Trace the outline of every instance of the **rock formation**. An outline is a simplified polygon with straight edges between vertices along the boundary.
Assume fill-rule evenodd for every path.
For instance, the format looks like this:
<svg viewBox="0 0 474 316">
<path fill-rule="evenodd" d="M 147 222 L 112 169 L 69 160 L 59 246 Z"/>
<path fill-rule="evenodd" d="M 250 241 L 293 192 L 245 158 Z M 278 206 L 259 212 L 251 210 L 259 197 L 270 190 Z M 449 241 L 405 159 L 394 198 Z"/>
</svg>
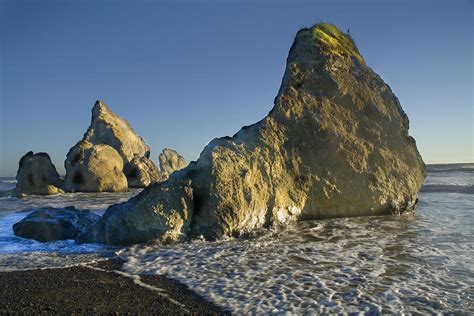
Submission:
<svg viewBox="0 0 474 316">
<path fill-rule="evenodd" d="M 127 178 L 128 182 L 128 186 L 131 188 L 142 188 L 156 182 L 160 182 L 166 180 L 166 177 L 149 158 L 143 157 L 134 157 L 130 162 L 126 164 L 124 168 L 124 172 Z"/>
<path fill-rule="evenodd" d="M 66 190 L 71 191 L 124 191 L 123 179 L 126 175 L 125 188 L 129 182 L 129 187 L 144 187 L 163 178 L 155 164 L 149 159 L 150 149 L 141 138 L 134 132 L 129 123 L 112 112 L 102 101 L 98 100 L 93 107 L 91 124 L 81 141 L 71 148 L 65 161 L 66 175 Z M 87 152 L 102 153 L 102 156 L 94 156 L 95 160 L 94 171 L 88 161 L 83 160 Z M 113 166 L 104 160 L 97 160 L 102 158 L 106 159 L 113 156 Z M 96 168 L 103 164 L 109 169 L 102 171 Z M 116 157 L 120 158 L 122 167 L 119 168 L 120 163 L 116 162 Z M 103 173 L 99 180 L 96 176 L 97 172 Z M 103 147 L 95 148 L 100 145 L 108 145 L 107 150 Z M 112 154 L 113 150 L 117 154 Z"/>
<path fill-rule="evenodd" d="M 425 177 L 425 166 L 417 150 L 414 139 L 408 135 L 409 122 L 396 97 L 382 79 L 367 66 L 352 39 L 332 25 L 322 23 L 299 31 L 289 52 L 285 74 L 273 108 L 263 120 L 243 128 L 234 136 L 215 139 L 205 147 L 197 161 L 178 173 L 174 173 L 168 181 L 149 186 L 138 196 L 123 204 L 111 206 L 102 218 L 103 242 L 114 244 L 129 244 L 154 238 L 173 239 L 202 235 L 210 240 L 225 235 L 239 235 L 255 228 L 281 224 L 300 219 L 315 219 L 343 216 L 398 214 L 414 208 L 419 190 Z"/>
<path fill-rule="evenodd" d="M 35 154 L 30 151 L 20 159 L 19 166 L 16 177 L 17 182 L 15 192 L 16 197 L 21 197 L 26 194 L 29 195 L 48 195 L 62 193 L 63 191 L 63 184 L 58 173 L 49 156 L 47 153 L 39 153 Z"/>
<path fill-rule="evenodd" d="M 192 192 L 191 182 L 187 179 L 172 179 L 165 182 L 153 184 L 149 187 L 145 188 L 139 198 L 133 198 L 126 202 L 111 206 L 104 215 L 101 222 L 102 226 L 99 234 L 93 235 L 93 239 L 88 240 L 84 238 L 82 242 L 95 242 L 120 245 L 125 245 L 149 241 L 159 236 L 163 241 L 172 240 L 181 240 L 186 238 L 189 230 L 194 202 Z M 152 191 L 147 189 L 153 187 Z"/>
<path fill-rule="evenodd" d="M 100 219 L 99 215 L 86 211 L 78 210 L 73 207 L 68 207 L 64 209 L 57 209 L 49 207 L 44 207 L 33 212 L 19 222 L 13 225 L 13 229 L 16 236 L 33 239 L 41 242 L 45 242 L 55 240 L 59 240 L 74 239 L 83 232 L 90 231 L 92 227 L 96 227 Z"/>
<path fill-rule="evenodd" d="M 161 171 L 167 178 L 175 171 L 183 169 L 187 166 L 186 160 L 174 150 L 165 148 L 159 156 L 159 162 Z"/>
<path fill-rule="evenodd" d="M 243 127 L 235 136 L 214 139 L 205 147 L 197 161 L 180 171 L 173 173 L 168 181 L 148 186 L 137 196 L 126 202 L 108 208 L 90 240 L 123 245 L 155 239 L 178 240 L 201 235 L 208 239 L 214 239 L 226 235 L 237 236 L 257 228 L 285 224 L 290 221 L 345 216 L 399 214 L 413 209 L 426 173 L 424 164 L 417 150 L 415 142 L 408 134 L 409 122 L 396 97 L 382 79 L 367 66 L 351 38 L 332 25 L 322 23 L 298 32 L 289 53 L 285 73 L 273 108 L 265 118 L 251 126 Z"/>
<path fill-rule="evenodd" d="M 128 190 L 127 179 L 123 172 L 124 165 L 122 158 L 115 149 L 108 145 L 102 144 L 98 144 L 94 145 L 87 141 L 81 141 L 68 152 L 66 160 L 66 166 L 67 174 L 65 180 L 65 187 L 68 192 L 73 192 L 77 191 L 84 192 L 115 192 Z"/>
</svg>

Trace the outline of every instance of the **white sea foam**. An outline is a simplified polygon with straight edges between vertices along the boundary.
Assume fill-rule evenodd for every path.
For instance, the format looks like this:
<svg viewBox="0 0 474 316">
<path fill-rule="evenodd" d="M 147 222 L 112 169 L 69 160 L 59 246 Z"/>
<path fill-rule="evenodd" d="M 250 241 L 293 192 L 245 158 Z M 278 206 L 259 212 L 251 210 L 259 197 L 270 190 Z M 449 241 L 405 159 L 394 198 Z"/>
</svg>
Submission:
<svg viewBox="0 0 474 316">
<path fill-rule="evenodd" d="M 141 245 L 121 249 L 97 245 L 74 245 L 71 240 L 43 244 L 13 236 L 11 225 L 27 214 L 18 210 L 48 205 L 59 207 L 71 205 L 101 213 L 107 205 L 125 200 L 136 193 L 118 194 L 68 194 L 54 197 L 28 198 L 24 200 L 9 199 L 0 201 L 0 270 L 26 269 L 73 265 L 107 258 L 116 250 L 126 261 L 126 272 L 133 276 L 141 273 L 164 274 L 178 280 L 205 297 L 237 314 L 249 313 L 280 314 L 287 312 L 296 314 L 355 312 L 365 311 L 371 313 L 405 313 L 474 312 L 473 302 L 474 274 L 474 194 L 462 194 L 455 192 L 432 191 L 421 193 L 417 212 L 399 217 L 374 217 L 335 219 L 294 223 L 287 227 L 273 230 L 262 230 L 244 239 L 231 239 L 209 242 L 199 240 L 177 245 Z M 429 173 L 426 185 L 472 185 L 474 173 L 456 172 Z"/>
<path fill-rule="evenodd" d="M 463 237 L 464 243 L 458 246 L 453 239 L 451 223 L 441 220 L 442 229 L 433 229 L 437 215 L 426 219 L 421 215 L 411 215 L 400 217 L 384 217 L 337 219 L 314 222 L 297 223 L 281 231 L 265 232 L 256 238 L 211 242 L 198 242 L 169 246 L 137 246 L 121 252 L 121 256 L 127 260 L 125 267 L 130 273 L 165 274 L 180 281 L 207 298 L 236 313 L 332 313 L 365 311 L 379 313 L 463 311 L 472 309 L 472 295 L 474 263 L 472 235 Z M 469 221 L 457 230 L 469 230 Z M 464 214 L 466 220 L 472 215 Z"/>
<path fill-rule="evenodd" d="M 114 256 L 116 251 L 121 248 L 95 244 L 87 244 L 77 245 L 71 240 L 66 240 L 43 243 L 14 236 L 12 226 L 34 210 L 44 206 L 57 207 L 74 206 L 80 209 L 88 209 L 99 214 L 103 213 L 110 204 L 122 202 L 137 194 L 141 190 L 133 190 L 125 193 L 71 193 L 52 196 L 30 196 L 20 199 L 10 197 L 0 198 L 0 271 L 8 271 L 57 267 L 64 267 L 106 259 Z"/>
</svg>

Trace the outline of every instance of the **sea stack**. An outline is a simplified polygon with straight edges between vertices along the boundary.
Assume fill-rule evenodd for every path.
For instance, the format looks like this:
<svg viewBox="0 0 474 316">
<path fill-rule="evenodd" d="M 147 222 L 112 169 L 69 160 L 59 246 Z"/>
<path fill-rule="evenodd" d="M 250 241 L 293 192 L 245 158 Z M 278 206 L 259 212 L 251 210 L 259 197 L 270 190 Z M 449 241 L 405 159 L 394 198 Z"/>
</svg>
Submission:
<svg viewBox="0 0 474 316">
<path fill-rule="evenodd" d="M 17 182 L 15 190 L 15 194 L 17 197 L 21 197 L 25 195 L 49 195 L 63 193 L 64 184 L 59 175 L 48 154 L 46 153 L 34 153 L 30 151 L 21 158 L 19 162 L 19 168 L 16 177 Z"/>
<path fill-rule="evenodd" d="M 339 217 L 399 214 L 414 209 L 418 193 L 426 174 L 425 167 L 414 140 L 408 133 L 409 121 L 398 100 L 386 83 L 367 66 L 351 37 L 330 24 L 321 23 L 298 31 L 289 53 L 285 73 L 273 108 L 267 116 L 257 123 L 243 128 L 233 136 L 214 139 L 203 150 L 198 160 L 182 170 L 174 173 L 167 182 L 150 185 L 140 194 L 127 202 L 109 207 L 102 219 L 102 241 L 111 244 L 128 244 L 155 239 L 183 239 L 201 235 L 208 239 L 215 239 L 224 235 L 237 236 L 257 228 L 285 224 L 291 221 Z"/>
<path fill-rule="evenodd" d="M 161 171 L 167 178 L 174 172 L 186 168 L 187 164 L 186 160 L 174 150 L 166 148 L 162 150 L 159 156 L 159 162 Z"/>
<path fill-rule="evenodd" d="M 184 169 L 172 173 L 167 181 L 150 185 L 129 201 L 109 207 L 98 224 L 82 234 L 79 242 L 97 242 L 120 245 L 126 245 L 158 239 L 165 241 L 183 240 L 200 236 L 209 239 L 245 234 L 257 228 L 286 224 L 292 221 L 341 217 L 399 214 L 415 209 L 418 193 L 426 174 L 425 166 L 417 150 L 414 139 L 408 135 L 409 121 L 397 98 L 383 80 L 367 66 L 351 37 L 330 24 L 321 23 L 299 31 L 290 50 L 282 83 L 273 107 L 267 116 L 257 123 L 243 128 L 233 136 L 214 139 L 205 147 L 197 161 L 191 163 Z M 87 133 L 85 139 L 92 140 L 93 131 Z"/>
<path fill-rule="evenodd" d="M 130 187 L 144 187 L 163 178 L 158 169 L 150 158 L 150 148 L 141 137 L 136 134 L 128 122 L 111 111 L 102 101 L 98 100 L 93 107 L 91 123 L 82 140 L 70 149 L 65 162 L 66 176 L 65 180 L 66 190 L 71 192 L 78 191 L 100 192 L 105 191 L 122 191 Z"/>
</svg>

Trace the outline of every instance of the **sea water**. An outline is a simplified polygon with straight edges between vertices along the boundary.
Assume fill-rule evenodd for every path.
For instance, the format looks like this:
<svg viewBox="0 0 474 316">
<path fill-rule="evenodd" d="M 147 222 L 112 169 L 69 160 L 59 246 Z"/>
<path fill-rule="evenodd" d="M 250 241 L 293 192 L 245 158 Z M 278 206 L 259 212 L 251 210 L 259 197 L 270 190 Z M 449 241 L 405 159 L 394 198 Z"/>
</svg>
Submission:
<svg viewBox="0 0 474 316">
<path fill-rule="evenodd" d="M 124 248 L 88 244 L 76 245 L 71 241 L 42 243 L 15 237 L 11 226 L 34 209 L 43 206 L 60 207 L 70 205 L 100 213 L 110 204 L 125 200 L 138 193 L 66 194 L 48 197 L 30 197 L 20 200 L 9 197 L 0 198 L 0 271 L 67 266 L 104 259 L 117 254 L 126 261 L 124 268 L 131 274 L 164 274 L 179 281 L 198 293 L 226 309 L 236 313 L 271 314 L 294 313 L 299 314 L 328 312 L 407 313 L 474 312 L 474 164 L 428 165 L 428 176 L 422 189 L 416 212 L 398 216 L 346 218 L 299 222 L 284 228 L 257 231 L 253 236 L 209 242 L 201 240 L 173 245 L 148 244 Z M 0 179 L 0 188 L 7 189 L 13 187 L 12 179 Z"/>
</svg>

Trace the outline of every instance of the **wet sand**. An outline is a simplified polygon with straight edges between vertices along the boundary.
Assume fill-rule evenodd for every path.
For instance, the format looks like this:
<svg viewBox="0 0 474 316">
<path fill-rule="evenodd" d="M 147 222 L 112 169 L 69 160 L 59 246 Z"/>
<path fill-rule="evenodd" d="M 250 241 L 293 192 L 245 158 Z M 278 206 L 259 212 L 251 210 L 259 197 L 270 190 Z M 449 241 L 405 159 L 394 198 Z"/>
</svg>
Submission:
<svg viewBox="0 0 474 316">
<path fill-rule="evenodd" d="M 210 303 L 181 284 L 164 276 L 141 276 L 138 281 L 120 274 L 122 263 L 119 259 L 113 259 L 92 265 L 67 268 L 4 272 L 0 272 L 0 313 L 30 314 L 47 313 L 61 313 L 99 314 L 108 313 L 159 314 L 179 314 L 218 315 L 224 313 L 220 308 Z"/>
</svg>

